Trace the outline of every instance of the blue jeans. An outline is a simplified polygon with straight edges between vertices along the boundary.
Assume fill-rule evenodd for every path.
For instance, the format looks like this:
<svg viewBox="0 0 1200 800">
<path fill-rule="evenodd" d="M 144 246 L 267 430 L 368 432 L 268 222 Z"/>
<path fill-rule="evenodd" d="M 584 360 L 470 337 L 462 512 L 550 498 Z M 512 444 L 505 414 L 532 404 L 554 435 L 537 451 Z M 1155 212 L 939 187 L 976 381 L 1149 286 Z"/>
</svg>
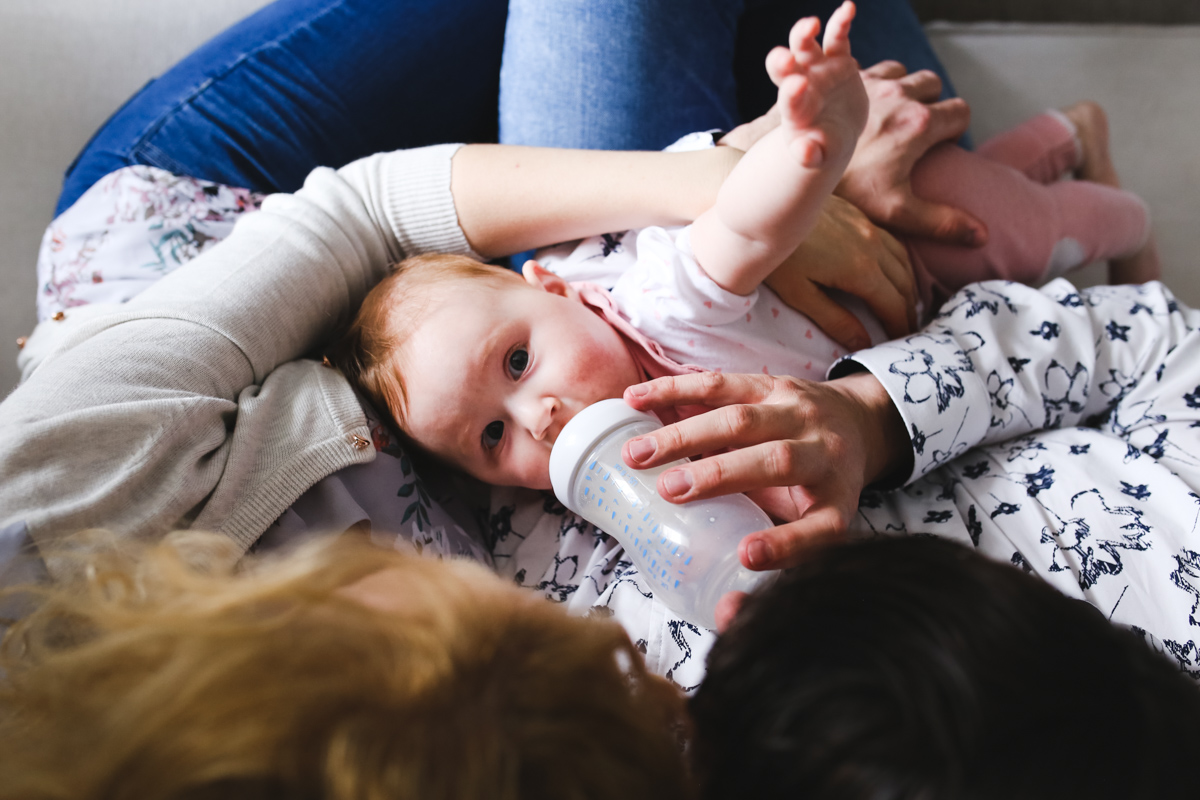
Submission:
<svg viewBox="0 0 1200 800">
<path fill-rule="evenodd" d="M 316 165 L 339 166 L 374 152 L 452 141 L 496 141 L 498 96 L 502 141 L 568 147 L 658 149 L 688 131 L 729 127 L 768 108 L 775 95 L 761 65 L 770 46 L 784 42 L 791 24 L 805 13 L 831 13 L 834 0 L 512 0 L 460 0 L 278 0 L 207 43 L 133 97 L 101 128 L 67 171 L 56 214 L 64 211 L 101 176 L 137 163 L 264 192 L 295 190 Z M 862 64 L 895 57 L 913 68 L 940 68 L 906 0 L 861 0 L 852 43 Z"/>
<path fill-rule="evenodd" d="M 778 94 L 765 72 L 765 56 L 775 45 L 786 45 L 791 26 L 802 16 L 818 15 L 824 22 L 842 0 L 655 0 L 651 2 L 596 2 L 592 0 L 511 0 L 500 83 L 500 141 L 517 144 L 602 149 L 661 149 L 686 133 L 714 128 L 727 130 L 768 110 Z M 944 97 L 954 96 L 952 87 L 907 0 L 860 0 L 851 35 L 852 51 L 864 67 L 889 58 L 902 62 L 911 71 L 931 68 L 944 79 Z"/>
<path fill-rule="evenodd" d="M 499 72 L 506 12 L 506 0 L 278 0 L 214 38 L 139 92 L 106 122 L 67 170 L 56 213 L 61 213 L 103 175 L 137 163 L 262 192 L 295 191 L 315 166 L 340 166 L 370 153 L 445 142 L 495 140 Z"/>
</svg>

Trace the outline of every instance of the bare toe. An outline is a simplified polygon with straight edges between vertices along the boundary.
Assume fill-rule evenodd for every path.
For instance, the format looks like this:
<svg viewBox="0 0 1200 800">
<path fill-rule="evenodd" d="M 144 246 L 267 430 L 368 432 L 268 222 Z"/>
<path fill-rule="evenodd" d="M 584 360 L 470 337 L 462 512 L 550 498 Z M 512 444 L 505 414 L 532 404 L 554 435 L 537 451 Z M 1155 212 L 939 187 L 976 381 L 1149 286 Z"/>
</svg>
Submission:
<svg viewBox="0 0 1200 800">
<path fill-rule="evenodd" d="M 1076 176 L 1081 179 L 1116 187 L 1121 186 L 1111 158 L 1109 143 L 1109 130 L 1107 116 L 1102 107 L 1093 101 L 1083 101 L 1061 110 L 1063 114 L 1075 125 L 1082 152 L 1082 160 L 1076 171 Z"/>
</svg>

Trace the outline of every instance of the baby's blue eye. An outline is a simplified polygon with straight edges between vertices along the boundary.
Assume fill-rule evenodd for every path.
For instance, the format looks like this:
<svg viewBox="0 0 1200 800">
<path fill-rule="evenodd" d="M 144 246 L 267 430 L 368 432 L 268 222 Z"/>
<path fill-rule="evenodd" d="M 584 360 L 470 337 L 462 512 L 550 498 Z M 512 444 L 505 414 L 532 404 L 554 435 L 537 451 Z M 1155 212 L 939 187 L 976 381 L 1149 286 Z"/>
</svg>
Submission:
<svg viewBox="0 0 1200 800">
<path fill-rule="evenodd" d="M 527 349 L 523 347 L 518 347 L 509 354 L 507 360 L 507 368 L 511 377 L 518 379 L 528 366 L 529 357 Z"/>
<path fill-rule="evenodd" d="M 492 422 L 487 425 L 481 439 L 484 448 L 489 450 L 497 446 L 503 436 L 504 430 L 504 423 L 498 420 Z"/>
</svg>

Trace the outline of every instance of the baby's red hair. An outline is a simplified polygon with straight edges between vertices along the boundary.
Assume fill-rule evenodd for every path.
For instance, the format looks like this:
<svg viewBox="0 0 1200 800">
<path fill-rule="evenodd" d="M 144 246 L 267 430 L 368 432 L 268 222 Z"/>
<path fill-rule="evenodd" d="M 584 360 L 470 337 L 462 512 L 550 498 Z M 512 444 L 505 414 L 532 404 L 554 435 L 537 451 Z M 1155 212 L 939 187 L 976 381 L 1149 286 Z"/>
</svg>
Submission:
<svg viewBox="0 0 1200 800">
<path fill-rule="evenodd" d="M 381 413 L 388 413 L 402 430 L 407 401 L 406 388 L 403 374 L 397 361 L 397 354 L 429 312 L 432 298 L 431 288 L 459 280 L 480 279 L 507 284 L 522 280 L 516 273 L 460 255 L 428 254 L 406 259 L 395 266 L 394 271 L 369 292 L 350 328 L 328 353 L 329 358 Z"/>
</svg>

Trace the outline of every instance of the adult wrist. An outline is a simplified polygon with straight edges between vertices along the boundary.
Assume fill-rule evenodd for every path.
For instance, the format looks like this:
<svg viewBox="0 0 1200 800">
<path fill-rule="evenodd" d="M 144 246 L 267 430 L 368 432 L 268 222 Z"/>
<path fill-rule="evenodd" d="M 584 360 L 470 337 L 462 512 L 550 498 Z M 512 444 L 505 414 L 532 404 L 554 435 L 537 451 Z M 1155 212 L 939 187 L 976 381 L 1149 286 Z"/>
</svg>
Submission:
<svg viewBox="0 0 1200 800">
<path fill-rule="evenodd" d="M 868 371 L 861 369 L 835 379 L 840 389 L 852 398 L 857 409 L 865 459 L 864 468 L 864 486 L 871 485 L 889 487 L 900 485 L 912 470 L 912 458 L 911 445 L 903 418 L 882 383 Z"/>
</svg>

